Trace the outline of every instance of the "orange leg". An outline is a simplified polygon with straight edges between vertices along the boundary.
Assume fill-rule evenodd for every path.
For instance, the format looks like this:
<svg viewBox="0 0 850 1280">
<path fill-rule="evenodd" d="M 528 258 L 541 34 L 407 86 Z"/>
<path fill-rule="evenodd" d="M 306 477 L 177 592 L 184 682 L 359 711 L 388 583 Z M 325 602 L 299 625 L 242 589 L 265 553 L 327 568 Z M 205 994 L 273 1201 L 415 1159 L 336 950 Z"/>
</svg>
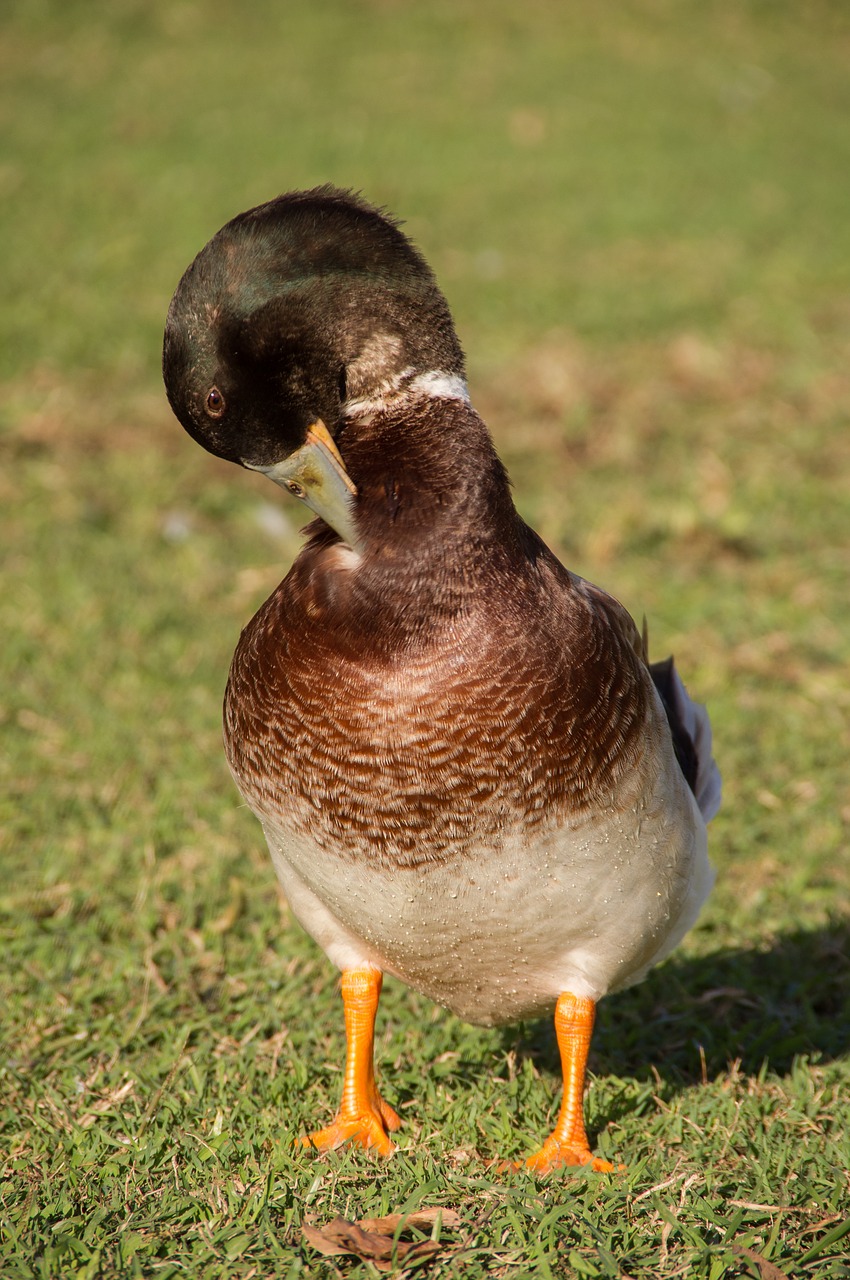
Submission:
<svg viewBox="0 0 850 1280">
<path fill-rule="evenodd" d="M 610 1162 L 594 1157 L 589 1148 L 583 1120 L 583 1097 L 587 1060 L 595 1016 L 594 1001 L 565 992 L 558 999 L 555 1014 L 555 1026 L 563 1073 L 563 1097 L 556 1126 L 541 1148 L 526 1160 L 525 1165 L 532 1173 L 545 1174 L 562 1165 L 590 1165 L 595 1172 L 611 1172 L 615 1168 Z"/>
<path fill-rule="evenodd" d="M 301 1145 L 328 1151 L 351 1139 L 366 1148 L 375 1148 L 381 1155 L 388 1156 L 395 1150 L 386 1132 L 399 1129 L 401 1122 L 396 1112 L 380 1097 L 374 1077 L 374 1026 L 382 982 L 382 972 L 370 967 L 343 971 L 341 983 L 347 1042 L 346 1062 L 341 1106 L 331 1126 L 299 1139 Z"/>
</svg>

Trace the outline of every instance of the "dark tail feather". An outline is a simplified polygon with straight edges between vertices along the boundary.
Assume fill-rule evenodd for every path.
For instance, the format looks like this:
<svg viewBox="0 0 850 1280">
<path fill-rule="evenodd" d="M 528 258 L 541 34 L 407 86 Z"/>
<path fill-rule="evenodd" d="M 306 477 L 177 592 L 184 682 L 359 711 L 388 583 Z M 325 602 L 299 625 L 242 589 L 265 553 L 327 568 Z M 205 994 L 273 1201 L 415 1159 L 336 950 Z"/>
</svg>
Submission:
<svg viewBox="0 0 850 1280">
<path fill-rule="evenodd" d="M 649 664 L 649 670 L 654 684 L 661 698 L 671 731 L 675 753 L 683 774 L 696 799 L 704 820 L 708 822 L 715 816 L 720 806 L 722 781 L 712 754 L 712 738 L 710 722 L 705 707 L 691 700 L 671 658 Z"/>
</svg>

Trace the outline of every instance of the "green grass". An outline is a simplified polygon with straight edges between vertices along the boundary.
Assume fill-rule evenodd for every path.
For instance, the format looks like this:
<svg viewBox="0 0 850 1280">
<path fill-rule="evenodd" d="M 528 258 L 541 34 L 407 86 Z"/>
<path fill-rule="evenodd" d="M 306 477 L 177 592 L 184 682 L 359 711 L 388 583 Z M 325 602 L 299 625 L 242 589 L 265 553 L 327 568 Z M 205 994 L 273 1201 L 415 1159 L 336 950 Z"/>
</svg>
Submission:
<svg viewBox="0 0 850 1280">
<path fill-rule="evenodd" d="M 301 1243 L 300 1224 L 443 1204 L 461 1215 L 431 1276 L 775 1277 L 764 1258 L 793 1278 L 850 1276 L 850 926 L 850 687 L 850 220 L 847 216 L 850 22 L 841 3 L 632 0 L 619 6 L 378 0 L 276 3 L 33 0 L 5 6 L 0 33 L 0 253 L 5 303 L 0 316 L 0 544 L 3 548 L 0 845 L 0 1275 L 11 1278 L 375 1276 L 371 1263 L 321 1258 Z M 280 190 L 330 180 L 356 187 L 402 214 L 443 280 L 469 353 L 473 390 L 509 465 L 521 509 L 567 562 L 648 616 L 654 652 L 674 651 L 691 688 L 711 706 L 726 804 L 711 831 L 718 886 L 698 926 L 666 966 L 600 1008 L 587 1106 L 595 1146 L 629 1166 L 620 1176 L 496 1174 L 487 1161 L 529 1151 L 557 1107 L 558 1062 L 546 1022 L 490 1032 L 470 1028 L 388 980 L 378 1029 L 383 1085 L 406 1121 L 391 1163 L 346 1150 L 322 1159 L 292 1152 L 292 1136 L 330 1117 L 340 1088 L 342 1024 L 334 972 L 280 904 L 258 826 L 238 801 L 220 747 L 220 696 L 239 629 L 279 579 L 298 545 L 299 512 L 263 482 L 204 456 L 169 416 L 157 375 L 161 328 L 172 287 L 193 254 L 228 216 Z"/>
</svg>

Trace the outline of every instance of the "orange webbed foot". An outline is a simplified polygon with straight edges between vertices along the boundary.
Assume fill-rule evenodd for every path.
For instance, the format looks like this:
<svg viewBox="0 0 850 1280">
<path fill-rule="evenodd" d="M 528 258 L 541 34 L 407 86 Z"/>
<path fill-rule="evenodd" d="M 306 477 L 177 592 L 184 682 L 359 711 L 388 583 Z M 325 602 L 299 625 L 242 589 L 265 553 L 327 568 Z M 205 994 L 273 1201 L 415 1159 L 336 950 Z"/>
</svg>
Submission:
<svg viewBox="0 0 850 1280">
<path fill-rule="evenodd" d="M 333 1150 L 347 1142 L 352 1142 L 366 1149 L 373 1149 L 381 1156 L 388 1157 L 396 1150 L 387 1133 L 399 1127 L 398 1117 L 393 1113 L 395 1124 L 388 1122 L 381 1110 L 370 1110 L 354 1115 L 344 1115 L 340 1113 L 328 1127 L 311 1133 L 298 1140 L 301 1146 L 323 1151 Z"/>
<path fill-rule="evenodd" d="M 563 1074 L 563 1095 L 557 1125 L 540 1149 L 527 1158 L 523 1165 L 514 1165 L 539 1176 L 545 1176 L 561 1167 L 590 1167 L 594 1172 L 607 1173 L 625 1170 L 625 1165 L 617 1165 L 593 1155 L 589 1147 L 583 1121 L 583 1094 L 587 1060 L 595 1014 L 595 1005 L 592 1000 L 566 991 L 558 999 L 555 1014 L 555 1026 Z"/>
<path fill-rule="evenodd" d="M 330 1126 L 301 1137 L 297 1142 L 304 1147 L 312 1147 L 320 1151 L 331 1151 L 347 1142 L 353 1142 L 365 1149 L 372 1149 L 382 1156 L 389 1157 L 395 1149 L 387 1134 L 401 1128 L 401 1120 L 396 1111 L 382 1099 L 376 1088 L 372 1094 L 370 1104 L 364 1109 L 355 1110 L 342 1107 Z"/>
<path fill-rule="evenodd" d="M 548 1139 L 541 1148 L 523 1161 L 499 1160 L 492 1162 L 492 1166 L 497 1173 L 526 1171 L 540 1177 L 544 1177 L 561 1168 L 576 1168 L 588 1166 L 593 1172 L 605 1173 L 626 1171 L 625 1164 L 614 1164 L 599 1157 L 595 1157 L 589 1149 L 573 1145 L 566 1146 Z"/>
<path fill-rule="evenodd" d="M 609 1161 L 594 1156 L 588 1147 L 562 1145 L 550 1137 L 541 1148 L 526 1159 L 523 1168 L 539 1176 L 546 1176 L 558 1168 L 589 1166 L 593 1172 L 606 1173 L 625 1170 L 625 1165 L 615 1165 Z"/>
<path fill-rule="evenodd" d="M 342 987 L 347 1037 L 346 1066 L 341 1107 L 331 1125 L 298 1139 L 299 1145 L 321 1151 L 333 1150 L 348 1141 L 387 1157 L 396 1149 L 387 1134 L 400 1128 L 401 1120 L 395 1110 L 381 1098 L 375 1082 L 373 1060 L 374 1025 L 382 979 L 380 971 L 370 968 L 343 971 Z"/>
</svg>

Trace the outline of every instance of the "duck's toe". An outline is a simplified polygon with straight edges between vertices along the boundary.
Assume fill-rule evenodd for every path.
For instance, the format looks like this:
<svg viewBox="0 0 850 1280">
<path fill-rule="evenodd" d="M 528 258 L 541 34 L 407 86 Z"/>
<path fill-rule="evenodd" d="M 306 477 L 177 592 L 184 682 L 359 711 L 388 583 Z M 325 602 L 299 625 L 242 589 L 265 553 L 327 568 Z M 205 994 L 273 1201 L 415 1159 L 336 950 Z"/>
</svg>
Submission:
<svg viewBox="0 0 850 1280">
<path fill-rule="evenodd" d="M 402 1121 L 395 1109 L 383 1100 L 376 1090 L 374 1102 L 379 1112 L 385 1128 L 388 1132 L 395 1132 L 401 1127 Z"/>
</svg>

